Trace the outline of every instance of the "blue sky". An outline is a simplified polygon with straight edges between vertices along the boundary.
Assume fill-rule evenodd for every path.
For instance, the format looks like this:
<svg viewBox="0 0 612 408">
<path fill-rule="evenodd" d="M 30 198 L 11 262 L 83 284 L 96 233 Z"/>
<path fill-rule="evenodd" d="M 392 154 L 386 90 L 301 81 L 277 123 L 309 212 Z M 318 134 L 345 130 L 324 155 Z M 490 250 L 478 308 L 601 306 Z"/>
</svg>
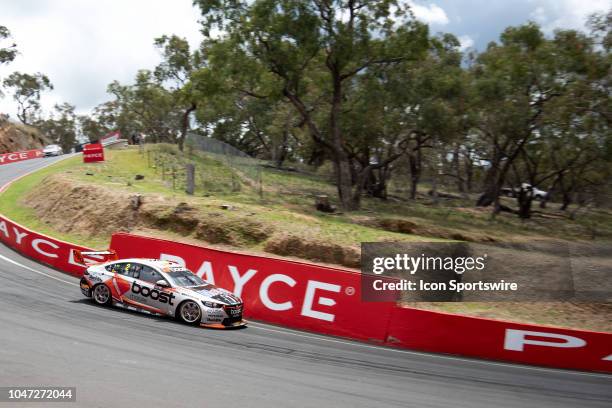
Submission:
<svg viewBox="0 0 612 408">
<path fill-rule="evenodd" d="M 164 34 L 175 34 L 185 37 L 194 45 L 199 42 L 198 9 L 192 7 L 191 0 L 0 0 L 0 24 L 9 27 L 21 53 L 14 62 L 0 68 L 0 79 L 14 71 L 47 73 L 56 88 L 43 96 L 42 102 L 44 109 L 49 109 L 56 103 L 68 102 L 76 105 L 79 112 L 87 112 L 96 105 L 109 99 L 105 87 L 114 79 L 126 84 L 132 81 L 138 69 L 154 67 L 161 60 L 152 39 Z M 451 32 L 461 39 L 464 48 L 473 47 L 482 50 L 488 42 L 496 40 L 505 27 L 524 23 L 529 20 L 537 21 L 549 35 L 557 27 L 583 29 L 586 16 L 594 12 L 608 10 L 612 3 L 608 0 L 405 0 L 412 4 L 416 17 L 429 24 L 432 32 Z M 15 117 L 15 107 L 9 95 L 0 100 L 0 111 Z"/>
</svg>

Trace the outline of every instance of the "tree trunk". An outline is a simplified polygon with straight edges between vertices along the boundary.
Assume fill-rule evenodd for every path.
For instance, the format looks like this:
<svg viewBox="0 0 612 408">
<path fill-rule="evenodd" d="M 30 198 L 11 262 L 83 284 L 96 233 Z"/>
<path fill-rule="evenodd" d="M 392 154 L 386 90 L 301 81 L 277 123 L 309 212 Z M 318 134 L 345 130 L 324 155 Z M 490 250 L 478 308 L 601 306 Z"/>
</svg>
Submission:
<svg viewBox="0 0 612 408">
<path fill-rule="evenodd" d="M 378 170 L 379 176 L 375 177 L 373 172 L 371 172 L 371 175 L 368 179 L 372 181 L 370 188 L 370 194 L 371 196 L 385 200 L 387 199 L 387 183 L 389 176 L 390 171 L 388 165 Z"/>
<path fill-rule="evenodd" d="M 500 166 L 502 158 L 502 154 L 497 148 L 491 161 L 491 166 L 487 172 L 485 178 L 483 185 L 483 192 L 477 200 L 476 206 L 485 207 L 495 203 L 499 195 L 500 189 L 500 180 L 501 176 L 500 171 Z M 502 179 L 501 183 L 503 183 Z"/>
<path fill-rule="evenodd" d="M 355 188 L 353 192 L 352 201 L 353 209 L 358 209 L 360 205 L 361 196 L 365 186 L 371 174 L 371 166 L 367 166 L 359 172 L 356 176 Z"/>
<path fill-rule="evenodd" d="M 189 118 L 191 113 L 197 108 L 196 104 L 192 102 L 190 106 L 185 111 L 182 116 L 181 133 L 178 140 L 178 146 L 180 151 L 182 152 L 184 148 L 184 143 L 189 126 Z"/>
<path fill-rule="evenodd" d="M 340 200 L 343 209 L 348 210 L 355 210 L 359 208 L 359 200 L 355 201 L 355 197 L 352 192 L 352 179 L 350 162 L 344 151 L 340 154 L 337 154 L 334 161 L 334 166 L 336 171 L 337 187 Z"/>
<path fill-rule="evenodd" d="M 571 203 L 572 203 L 571 196 L 569 193 L 564 191 L 562 195 L 563 199 L 562 200 L 562 204 L 560 208 L 561 211 L 566 211 Z"/>
<path fill-rule="evenodd" d="M 520 218 L 525 219 L 529 219 L 531 216 L 531 207 L 533 199 L 533 193 L 532 189 L 526 189 L 521 186 L 517 200 L 518 201 L 519 209 L 518 214 Z"/>
<path fill-rule="evenodd" d="M 342 108 L 342 81 L 339 70 L 336 66 L 332 66 L 331 69 L 333 80 L 333 92 L 329 126 L 330 132 L 332 139 L 331 147 L 336 173 L 338 191 L 341 204 L 344 210 L 355 210 L 359 208 L 360 197 L 352 192 L 353 180 L 353 171 L 351 161 L 344 147 L 344 142 L 341 128 L 340 119 Z"/>
<path fill-rule="evenodd" d="M 421 173 L 422 155 L 419 147 L 415 152 L 408 154 L 409 163 L 410 171 L 410 183 L 411 181 L 410 190 L 410 199 L 415 200 L 416 198 L 418 185 L 421 177 Z"/>
<path fill-rule="evenodd" d="M 460 146 L 456 145 L 453 154 L 453 167 L 455 172 L 456 178 L 456 183 L 458 191 L 463 194 L 465 193 L 465 189 L 464 180 L 461 173 L 460 156 L 459 147 Z"/>
<path fill-rule="evenodd" d="M 287 155 L 289 130 L 286 126 L 283 132 L 283 139 L 281 145 L 274 150 L 274 156 L 275 166 L 280 169 L 282 167 Z"/>
</svg>

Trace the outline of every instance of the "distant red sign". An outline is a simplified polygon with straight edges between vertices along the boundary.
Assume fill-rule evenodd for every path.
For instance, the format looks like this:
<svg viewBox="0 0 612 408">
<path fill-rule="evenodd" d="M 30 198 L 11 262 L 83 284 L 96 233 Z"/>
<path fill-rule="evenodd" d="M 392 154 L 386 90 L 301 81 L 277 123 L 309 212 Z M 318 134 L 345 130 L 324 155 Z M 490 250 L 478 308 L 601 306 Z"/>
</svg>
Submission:
<svg viewBox="0 0 612 408">
<path fill-rule="evenodd" d="M 0 165 L 7 164 L 20 161 L 42 157 L 43 157 L 42 149 L 35 149 L 33 150 L 15 152 L 0 154 Z"/>
<path fill-rule="evenodd" d="M 109 133 L 100 139 L 100 144 L 105 145 L 118 141 L 120 139 L 121 135 L 119 131 L 117 131 Z"/>
<path fill-rule="evenodd" d="M 103 145 L 99 144 L 88 144 L 84 146 L 83 151 L 83 162 L 87 163 L 91 162 L 95 162 L 104 161 L 104 154 Z"/>
</svg>

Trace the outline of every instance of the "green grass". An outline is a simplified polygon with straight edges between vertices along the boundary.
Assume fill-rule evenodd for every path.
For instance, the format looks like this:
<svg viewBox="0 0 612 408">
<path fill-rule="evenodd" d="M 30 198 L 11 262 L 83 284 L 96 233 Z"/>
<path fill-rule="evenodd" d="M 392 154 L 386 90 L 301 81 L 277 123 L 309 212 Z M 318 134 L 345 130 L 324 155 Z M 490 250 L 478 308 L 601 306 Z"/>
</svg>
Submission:
<svg viewBox="0 0 612 408">
<path fill-rule="evenodd" d="M 109 236 L 86 236 L 73 233 L 61 233 L 39 219 L 33 209 L 21 204 L 20 199 L 39 186 L 49 175 L 61 173 L 83 182 L 143 194 L 152 194 L 177 199 L 185 199 L 203 212 L 213 214 L 218 213 L 220 204 L 229 203 L 236 206 L 237 210 L 231 213 L 232 217 L 246 217 L 272 227 L 275 231 L 327 241 L 342 245 L 358 245 L 362 242 L 381 241 L 407 241 L 428 239 L 424 237 L 396 233 L 354 224 L 351 219 L 341 215 L 327 215 L 312 210 L 313 194 L 333 193 L 334 187 L 316 176 L 265 168 L 261 170 L 265 190 L 261 196 L 258 184 L 248 177 L 252 172 L 239 174 L 241 168 L 230 168 L 214 156 L 199 154 L 184 159 L 171 146 L 154 146 L 155 151 L 141 153 L 138 149 L 116 150 L 105 150 L 106 162 L 83 164 L 80 157 L 67 159 L 16 181 L 0 197 L 0 212 L 19 223 L 35 230 L 64 240 L 95 247 L 106 247 Z M 194 163 L 198 172 L 195 195 L 191 197 L 184 192 L 184 174 L 181 170 L 187 162 Z M 261 249 L 264 243 L 252 245 L 251 249 Z M 172 181 L 172 167 L 177 175 L 173 185 Z M 135 174 L 144 176 L 143 180 L 135 180 Z M 299 193 L 303 184 L 307 192 Z"/>
<path fill-rule="evenodd" d="M 214 214 L 221 204 L 229 203 L 237 207 L 234 215 L 251 219 L 273 227 L 277 231 L 347 245 L 357 245 L 361 242 L 390 241 L 438 240 L 426 236 L 434 235 L 442 229 L 490 236 L 498 238 L 540 236 L 590 238 L 591 231 L 595 229 L 597 237 L 612 237 L 612 214 L 604 211 L 581 214 L 576 221 L 534 219 L 525 223 L 511 215 L 504 214 L 492 220 L 488 212 L 478 213 L 465 212 L 456 207 L 464 206 L 470 208 L 471 200 L 432 205 L 422 200 L 415 202 L 385 201 L 364 197 L 361 211 L 351 213 L 330 215 L 317 212 L 313 207 L 314 195 L 325 194 L 335 203 L 336 189 L 324 176 L 306 172 L 290 172 L 261 166 L 260 162 L 250 159 L 228 159 L 222 156 L 200 153 L 182 155 L 171 145 L 149 145 L 144 152 L 134 148 L 123 150 L 107 150 L 105 163 L 84 164 L 79 157 L 67 159 L 17 181 L 0 198 L 0 212 L 26 226 L 62 239 L 98 246 L 105 244 L 108 237 L 87 237 L 54 231 L 53 226 L 41 222 L 32 209 L 20 204 L 19 199 L 37 187 L 49 174 L 62 173 L 80 181 L 142 194 L 152 194 L 179 200 L 185 199 L 204 212 Z M 404 219 L 419 224 L 421 236 L 391 232 L 357 224 L 358 219 L 370 219 L 374 217 Z M 196 165 L 196 188 L 194 197 L 185 195 L 184 167 L 187 162 Z M 134 180 L 137 174 L 144 176 L 143 180 Z M 262 248 L 261 242 L 252 249 Z"/>
<path fill-rule="evenodd" d="M 51 226 L 41 222 L 34 210 L 22 204 L 21 199 L 24 195 L 38 187 L 48 175 L 63 172 L 73 171 L 77 168 L 88 166 L 81 163 L 82 157 L 74 157 L 58 162 L 22 178 L 11 184 L 11 186 L 0 195 L 0 213 L 6 216 L 12 220 L 35 231 L 52 236 L 58 239 L 93 247 L 107 247 L 108 243 L 107 239 L 103 237 L 87 237 L 77 234 L 70 234 L 62 233 L 56 230 Z"/>
</svg>

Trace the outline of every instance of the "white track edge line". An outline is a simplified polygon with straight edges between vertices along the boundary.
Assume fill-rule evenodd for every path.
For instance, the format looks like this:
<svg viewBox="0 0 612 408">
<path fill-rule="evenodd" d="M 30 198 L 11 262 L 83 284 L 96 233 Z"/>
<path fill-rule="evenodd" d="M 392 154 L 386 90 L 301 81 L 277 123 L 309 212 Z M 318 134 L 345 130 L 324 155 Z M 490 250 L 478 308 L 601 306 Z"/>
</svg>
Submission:
<svg viewBox="0 0 612 408">
<path fill-rule="evenodd" d="M 68 281 L 40 271 L 34 269 L 20 263 L 0 254 L 0 259 L 6 260 L 5 261 L 38 274 L 70 285 L 75 286 L 79 286 L 79 285 L 73 282 Z"/>
</svg>

